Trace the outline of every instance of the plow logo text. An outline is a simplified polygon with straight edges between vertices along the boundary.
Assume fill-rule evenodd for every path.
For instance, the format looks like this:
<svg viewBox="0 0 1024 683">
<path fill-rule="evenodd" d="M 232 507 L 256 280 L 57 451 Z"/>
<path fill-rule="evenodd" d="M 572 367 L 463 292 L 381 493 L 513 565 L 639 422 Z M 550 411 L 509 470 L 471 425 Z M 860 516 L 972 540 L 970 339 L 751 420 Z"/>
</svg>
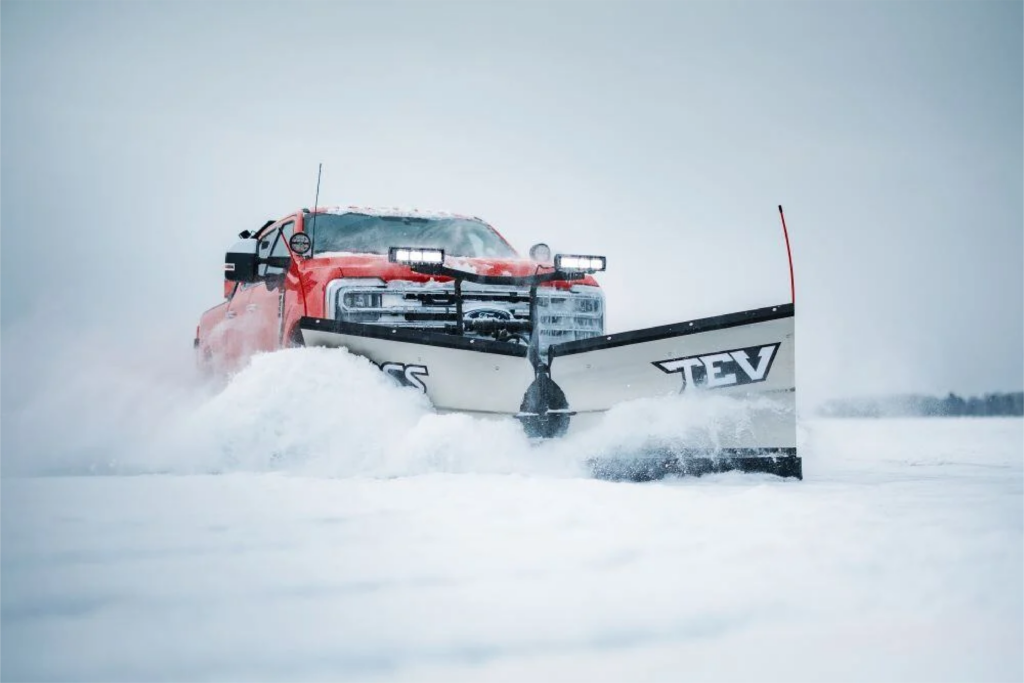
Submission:
<svg viewBox="0 0 1024 683">
<path fill-rule="evenodd" d="M 681 373 L 683 381 L 683 391 L 688 387 L 714 388 L 741 385 L 761 382 L 766 380 L 780 343 L 744 348 L 708 354 L 659 361 L 652 363 L 666 373 Z"/>
<path fill-rule="evenodd" d="M 408 365 L 401 363 L 391 362 L 387 362 L 379 365 L 382 372 L 389 375 L 397 380 L 401 386 L 416 388 L 426 394 L 426 388 L 422 377 L 429 376 L 428 367 L 421 365 Z"/>
</svg>

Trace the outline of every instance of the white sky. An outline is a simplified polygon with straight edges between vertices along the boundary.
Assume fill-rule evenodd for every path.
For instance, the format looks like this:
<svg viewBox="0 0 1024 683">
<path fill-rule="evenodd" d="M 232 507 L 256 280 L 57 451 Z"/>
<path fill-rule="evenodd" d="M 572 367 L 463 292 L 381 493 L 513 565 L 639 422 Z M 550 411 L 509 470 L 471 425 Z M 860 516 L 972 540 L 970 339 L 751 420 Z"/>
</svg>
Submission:
<svg viewBox="0 0 1024 683">
<path fill-rule="evenodd" d="M 522 251 L 540 239 L 566 251 L 608 254 L 609 328 L 616 331 L 785 302 L 790 292 L 776 204 L 785 205 L 796 260 L 799 386 L 811 398 L 881 391 L 966 392 L 1021 389 L 1024 379 L 1024 87 L 1021 2 L 474 3 L 6 2 L 0 9 L 2 149 L 2 327 L 6 338 L 21 329 L 68 345 L 68 330 L 100 330 L 120 340 L 163 338 L 189 354 L 197 316 L 219 300 L 222 254 L 238 232 L 313 202 L 317 162 L 326 164 L 320 203 L 415 206 L 477 214 L 494 224 Z"/>
</svg>

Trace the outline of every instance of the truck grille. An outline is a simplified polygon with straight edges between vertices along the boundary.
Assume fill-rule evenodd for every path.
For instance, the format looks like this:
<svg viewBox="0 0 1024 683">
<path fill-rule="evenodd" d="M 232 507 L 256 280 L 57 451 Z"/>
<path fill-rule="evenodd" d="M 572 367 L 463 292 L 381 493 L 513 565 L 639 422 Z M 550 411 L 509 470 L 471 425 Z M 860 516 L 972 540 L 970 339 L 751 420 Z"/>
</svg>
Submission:
<svg viewBox="0 0 1024 683">
<path fill-rule="evenodd" d="M 451 284 L 425 286 L 418 283 L 392 282 L 384 286 L 356 285 L 340 280 L 328 284 L 326 308 L 333 318 L 345 321 L 388 326 L 455 332 L 458 324 L 454 289 Z M 540 286 L 537 293 L 539 342 L 542 349 L 551 344 L 595 337 L 604 333 L 604 300 L 599 288 L 575 284 L 569 291 Z M 463 321 L 501 321 L 513 324 L 497 326 L 506 329 L 521 328 L 514 333 L 505 335 L 510 341 L 529 344 L 529 288 L 483 286 L 472 283 L 462 283 Z M 494 334 L 484 335 L 466 331 L 465 336 L 495 338 Z"/>
</svg>

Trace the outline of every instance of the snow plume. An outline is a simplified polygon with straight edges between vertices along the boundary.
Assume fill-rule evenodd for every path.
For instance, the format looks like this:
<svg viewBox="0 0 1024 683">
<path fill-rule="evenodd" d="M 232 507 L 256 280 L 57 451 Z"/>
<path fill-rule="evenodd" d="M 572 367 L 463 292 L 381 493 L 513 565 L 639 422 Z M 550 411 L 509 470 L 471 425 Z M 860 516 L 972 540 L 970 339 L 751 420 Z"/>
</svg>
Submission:
<svg viewBox="0 0 1024 683">
<path fill-rule="evenodd" d="M 694 392 L 686 394 L 634 400 L 620 404 L 604 414 L 600 422 L 592 429 L 581 432 L 562 442 L 551 442 L 554 449 L 569 449 L 595 457 L 618 457 L 642 455 L 652 452 L 670 452 L 691 449 L 712 450 L 729 447 L 745 432 L 751 429 L 756 418 L 761 414 L 786 409 L 769 398 L 750 397 L 742 401 L 719 394 Z"/>
<path fill-rule="evenodd" d="M 307 348 L 258 355 L 218 393 L 202 403 L 161 438 L 150 462 L 162 462 L 175 471 L 281 470 L 331 476 L 397 476 L 435 471 L 458 472 L 501 472 L 549 470 L 553 464 L 539 457 L 515 422 L 474 419 L 464 415 L 437 415 L 422 392 L 400 387 L 367 360 L 341 349 Z"/>
<path fill-rule="evenodd" d="M 367 360 L 341 350 L 298 349 L 258 355 L 241 371 L 224 381 L 201 378 L 189 355 L 157 338 L 125 345 L 102 334 L 83 331 L 71 342 L 64 340 L 50 348 L 25 334 L 4 334 L 3 475 L 140 473 L 159 472 L 177 473 L 280 470 L 340 476 L 362 474 L 386 476 L 436 470 L 459 471 L 476 468 L 495 472 L 523 466 L 522 457 L 532 451 L 517 425 L 434 414 L 424 395 L 401 389 Z M 487 458 L 481 463 L 480 443 L 488 443 Z"/>
<path fill-rule="evenodd" d="M 165 338 L 131 346 L 84 332 L 59 352 L 33 352 L 25 338 L 8 339 L 7 356 L 26 360 L 4 366 L 16 376 L 5 378 L 5 390 L 12 386 L 25 390 L 4 398 L 3 474 L 212 473 L 239 471 L 280 471 L 322 476 L 402 476 L 433 472 L 513 473 L 576 477 L 585 474 L 584 461 L 590 457 L 641 453 L 650 448 L 715 446 L 732 431 L 744 429 L 753 408 L 725 398 L 678 396 L 627 403 L 609 412 L 593 429 L 550 442 L 530 441 L 514 419 L 485 419 L 456 414 L 436 414 L 425 395 L 397 384 L 367 360 L 341 349 L 307 348 L 256 355 L 246 367 L 225 381 L 202 380 L 179 338 L 172 349 Z"/>
</svg>

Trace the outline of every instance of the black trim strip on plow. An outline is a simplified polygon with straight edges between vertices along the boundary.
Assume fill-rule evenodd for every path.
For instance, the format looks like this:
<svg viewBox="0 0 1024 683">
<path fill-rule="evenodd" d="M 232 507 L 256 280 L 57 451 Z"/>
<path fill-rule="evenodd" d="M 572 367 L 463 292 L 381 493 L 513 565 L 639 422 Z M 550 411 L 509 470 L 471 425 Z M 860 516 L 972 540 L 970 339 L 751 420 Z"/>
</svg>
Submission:
<svg viewBox="0 0 1024 683">
<path fill-rule="evenodd" d="M 794 305 L 790 303 L 774 306 L 655 327 L 551 345 L 548 350 L 551 358 L 637 343 L 641 343 L 674 337 L 770 321 L 794 316 Z"/>
<path fill-rule="evenodd" d="M 747 473 L 764 473 L 786 478 L 802 479 L 802 459 L 798 457 L 796 448 L 738 449 L 705 450 L 661 451 L 657 450 L 634 456 L 622 455 L 590 459 L 587 463 L 594 477 L 602 480 L 643 482 L 662 479 L 668 476 L 700 476 L 706 474 L 736 471 Z"/>
<path fill-rule="evenodd" d="M 380 339 L 438 347 L 472 351 L 527 358 L 527 346 L 476 338 L 466 338 L 458 335 L 374 324 L 355 323 L 311 317 L 302 317 L 299 322 L 299 328 L 306 330 Z"/>
</svg>

